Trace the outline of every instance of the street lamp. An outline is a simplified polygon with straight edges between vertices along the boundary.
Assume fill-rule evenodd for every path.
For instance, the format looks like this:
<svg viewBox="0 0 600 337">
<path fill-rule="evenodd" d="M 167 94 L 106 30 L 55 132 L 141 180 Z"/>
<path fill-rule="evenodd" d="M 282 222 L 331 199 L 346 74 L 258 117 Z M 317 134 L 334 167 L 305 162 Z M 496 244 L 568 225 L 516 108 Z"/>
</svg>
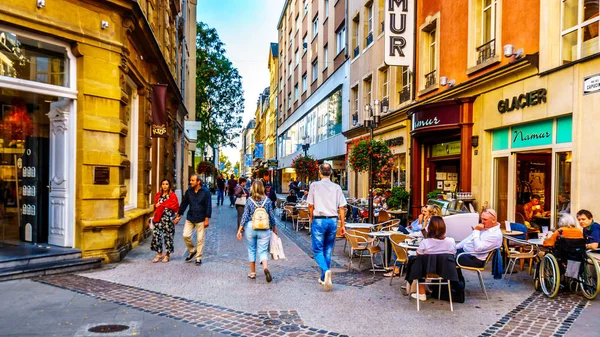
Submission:
<svg viewBox="0 0 600 337">
<path fill-rule="evenodd" d="M 364 127 L 368 129 L 370 133 L 370 141 L 373 141 L 374 135 L 373 136 L 374 131 L 378 126 L 380 122 L 381 113 L 385 114 L 388 112 L 389 106 L 389 101 L 386 99 L 380 102 L 377 98 L 373 103 L 373 108 L 370 104 L 365 105 L 364 110 L 364 114 L 365 118 L 363 122 Z M 373 181 L 372 177 L 373 171 L 373 156 L 371 155 L 369 159 L 369 169 L 368 192 L 369 196 L 368 203 L 368 223 L 373 224 L 373 196 L 372 189 Z"/>
<path fill-rule="evenodd" d="M 306 158 L 307 154 L 308 149 L 309 151 L 310 145 L 310 138 L 307 134 L 304 138 L 303 136 L 303 141 L 302 148 L 304 152 L 304 155 Z"/>
</svg>

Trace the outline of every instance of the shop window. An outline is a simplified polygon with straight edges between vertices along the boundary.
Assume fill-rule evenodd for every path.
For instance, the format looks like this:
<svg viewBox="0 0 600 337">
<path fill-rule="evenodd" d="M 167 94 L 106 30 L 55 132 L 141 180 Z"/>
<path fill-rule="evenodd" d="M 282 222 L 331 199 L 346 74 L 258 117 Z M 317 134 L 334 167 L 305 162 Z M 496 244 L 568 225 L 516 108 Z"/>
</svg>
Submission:
<svg viewBox="0 0 600 337">
<path fill-rule="evenodd" d="M 599 38 L 598 39 L 599 31 L 600 10 L 599 1 L 575 0 L 563 0 L 561 8 L 561 57 L 563 64 L 571 62 L 584 57 L 592 55 L 600 51 Z"/>
<path fill-rule="evenodd" d="M 133 83 L 128 81 L 126 92 L 129 97 L 129 104 L 126 110 L 127 112 L 124 117 L 128 127 L 128 131 L 125 140 L 125 153 L 128 163 L 128 167 L 123 168 L 127 170 L 125 173 L 124 185 L 126 186 L 127 192 L 124 202 L 124 209 L 127 210 L 133 209 L 137 207 L 137 178 L 138 156 L 138 115 L 139 117 L 138 109 L 139 97 L 138 99 L 137 89 Z"/>
<path fill-rule="evenodd" d="M 515 217 L 517 222 L 524 223 L 529 226 L 540 228 L 550 226 L 550 216 L 549 216 L 551 201 L 551 163 L 552 155 L 550 150 L 528 153 L 518 153 L 516 170 L 517 188 L 516 212 Z"/>
<path fill-rule="evenodd" d="M 503 157 L 499 158 L 495 158 L 494 162 L 495 180 L 494 199 L 495 197 L 494 206 L 497 213 L 497 219 L 502 225 L 508 218 L 508 157 Z"/>
<path fill-rule="evenodd" d="M 390 187 L 398 187 L 406 189 L 406 154 L 402 153 L 394 156 L 394 162 L 397 166 L 392 170 L 391 175 Z"/>
<path fill-rule="evenodd" d="M 0 76 L 3 76 L 60 86 L 69 86 L 68 79 L 68 65 L 65 48 L 49 44 L 5 31 L 0 31 Z"/>
<path fill-rule="evenodd" d="M 556 218 L 555 222 L 556 224 L 561 213 L 571 213 L 570 203 L 571 185 L 571 173 L 572 151 L 562 152 L 556 154 L 556 189 L 555 187 L 556 194 L 554 199 L 556 207 Z"/>
</svg>

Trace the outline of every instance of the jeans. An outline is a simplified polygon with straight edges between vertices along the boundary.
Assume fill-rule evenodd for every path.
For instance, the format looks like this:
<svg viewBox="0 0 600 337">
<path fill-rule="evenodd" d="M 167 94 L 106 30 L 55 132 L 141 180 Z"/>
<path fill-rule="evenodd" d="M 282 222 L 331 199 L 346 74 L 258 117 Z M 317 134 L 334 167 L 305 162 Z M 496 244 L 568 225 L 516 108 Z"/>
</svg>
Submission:
<svg viewBox="0 0 600 337">
<path fill-rule="evenodd" d="M 217 205 L 221 204 L 222 205 L 224 201 L 224 190 L 222 189 L 217 189 Z"/>
<path fill-rule="evenodd" d="M 458 261 L 461 265 L 470 267 L 481 268 L 485 265 L 485 261 L 483 261 L 472 255 L 468 254 L 463 254 L 465 255 L 460 256 L 459 261 Z M 462 249 L 458 249 L 456 255 L 457 256 L 465 251 Z"/>
<path fill-rule="evenodd" d="M 235 203 L 236 198 L 233 192 L 230 192 L 229 198 L 230 200 L 230 205 L 234 205 Z"/>
<path fill-rule="evenodd" d="M 321 270 L 321 280 L 324 280 L 324 276 L 326 271 L 330 270 L 331 260 L 336 235 L 337 225 L 337 219 L 333 218 L 317 219 L 313 218 L 312 228 L 312 246 L 315 260 Z"/>
<path fill-rule="evenodd" d="M 256 262 L 257 252 L 261 262 L 267 260 L 269 255 L 268 251 L 271 231 L 269 230 L 254 230 L 251 225 L 247 224 L 245 227 L 245 237 L 247 242 L 248 252 L 248 258 L 249 262 Z"/>
</svg>

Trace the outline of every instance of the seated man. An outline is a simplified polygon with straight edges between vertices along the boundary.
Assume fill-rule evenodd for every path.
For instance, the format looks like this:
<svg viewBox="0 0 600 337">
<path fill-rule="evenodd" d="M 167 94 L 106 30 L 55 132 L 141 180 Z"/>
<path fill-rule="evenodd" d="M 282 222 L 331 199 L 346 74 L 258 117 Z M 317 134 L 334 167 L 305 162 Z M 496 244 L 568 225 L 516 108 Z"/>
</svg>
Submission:
<svg viewBox="0 0 600 337">
<path fill-rule="evenodd" d="M 587 210 L 580 210 L 577 214 L 577 219 L 580 225 L 583 229 L 583 233 L 585 238 L 587 242 L 586 247 L 587 249 L 596 250 L 599 248 L 600 240 L 600 224 L 594 222 L 592 213 Z"/>
<path fill-rule="evenodd" d="M 307 190 L 309 189 L 305 189 L 304 191 L 303 189 L 303 195 L 301 199 L 301 201 L 307 201 L 309 191 Z"/>
<path fill-rule="evenodd" d="M 478 268 L 484 267 L 488 253 L 478 253 L 496 249 L 501 247 L 503 238 L 499 222 L 498 224 L 495 210 L 491 209 L 486 209 L 481 214 L 482 223 L 475 226 L 473 233 L 468 237 L 461 241 L 457 246 L 457 254 L 464 252 L 470 253 L 460 256 L 458 262 L 460 265 Z"/>
<path fill-rule="evenodd" d="M 523 208 L 525 220 L 525 225 L 529 228 L 535 227 L 539 229 L 539 226 L 535 222 L 535 217 L 541 217 L 548 216 L 551 212 L 545 212 L 542 205 L 540 203 L 540 196 L 536 194 L 533 194 L 529 203 L 525 204 Z"/>
</svg>

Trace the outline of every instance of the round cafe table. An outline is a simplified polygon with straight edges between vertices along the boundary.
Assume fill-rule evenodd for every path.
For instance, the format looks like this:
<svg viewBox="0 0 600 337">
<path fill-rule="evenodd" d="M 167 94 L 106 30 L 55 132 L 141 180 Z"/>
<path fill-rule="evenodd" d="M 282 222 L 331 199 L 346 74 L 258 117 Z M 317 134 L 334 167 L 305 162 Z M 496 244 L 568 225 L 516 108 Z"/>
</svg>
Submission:
<svg viewBox="0 0 600 337">
<path fill-rule="evenodd" d="M 527 242 L 533 245 L 539 246 L 543 245 L 543 241 L 545 240 L 537 238 L 535 239 L 531 239 L 527 240 Z"/>
<path fill-rule="evenodd" d="M 502 229 L 502 234 L 508 236 L 519 236 L 524 234 L 524 232 L 520 231 L 513 230 L 509 232 L 504 229 Z"/>
<path fill-rule="evenodd" d="M 393 234 L 397 234 L 400 232 L 394 231 L 376 231 L 378 232 L 374 232 L 368 233 L 368 236 L 376 238 L 380 238 L 383 237 L 385 241 L 384 254 L 384 269 L 374 269 L 374 271 L 387 271 L 388 267 L 388 257 L 389 253 L 387 248 L 388 246 L 388 241 L 391 235 Z"/>
<path fill-rule="evenodd" d="M 397 244 L 401 247 L 405 249 L 412 250 L 417 250 L 419 246 L 417 245 L 410 245 L 405 242 L 400 242 L 402 243 Z"/>
</svg>

